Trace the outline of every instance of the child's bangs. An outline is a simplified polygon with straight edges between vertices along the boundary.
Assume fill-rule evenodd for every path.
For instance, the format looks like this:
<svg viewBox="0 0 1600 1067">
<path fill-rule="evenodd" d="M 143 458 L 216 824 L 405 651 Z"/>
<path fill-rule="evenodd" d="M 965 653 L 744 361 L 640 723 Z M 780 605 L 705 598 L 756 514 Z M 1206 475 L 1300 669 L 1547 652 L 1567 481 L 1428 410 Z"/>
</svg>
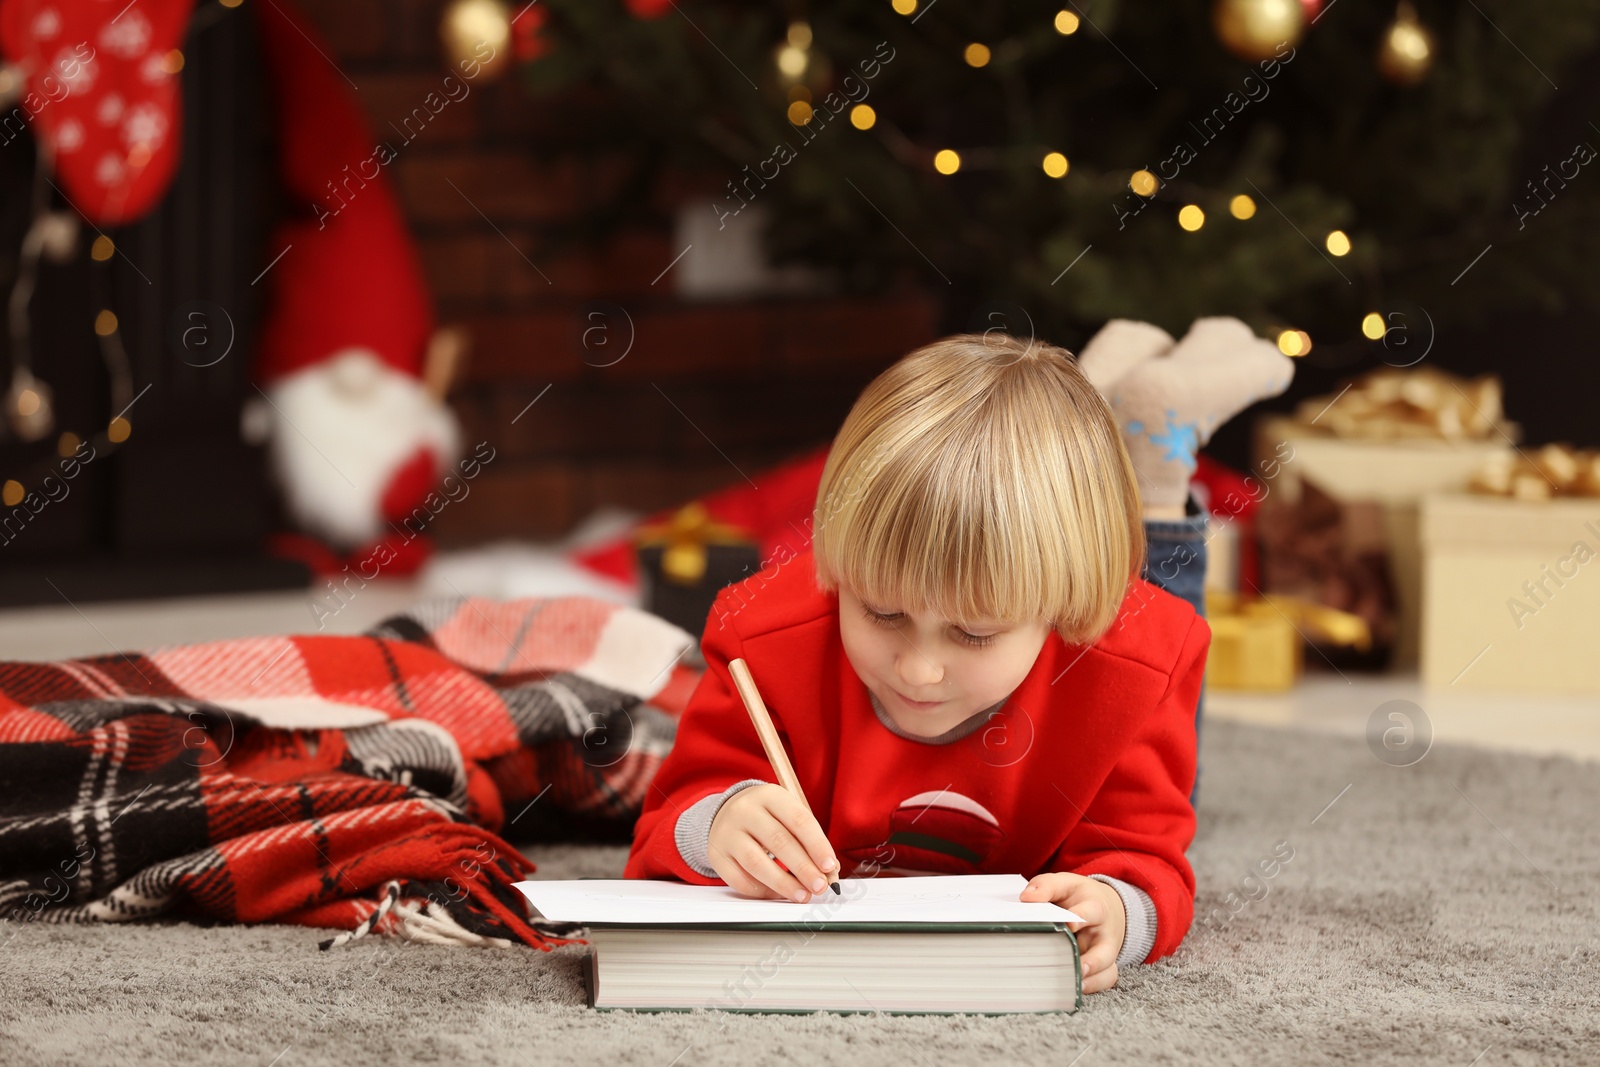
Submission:
<svg viewBox="0 0 1600 1067">
<path fill-rule="evenodd" d="M 1019 482 L 997 484 L 981 475 L 986 465 L 964 447 L 945 453 L 945 462 L 923 470 L 885 468 L 862 493 L 839 509 L 826 532 L 825 553 L 837 579 L 875 610 L 928 615 L 960 624 L 1018 623 L 1058 617 L 1063 590 L 1046 588 L 1046 576 L 1062 574 L 1061 560 L 1049 558 L 1050 547 L 1033 536 Z"/>
</svg>

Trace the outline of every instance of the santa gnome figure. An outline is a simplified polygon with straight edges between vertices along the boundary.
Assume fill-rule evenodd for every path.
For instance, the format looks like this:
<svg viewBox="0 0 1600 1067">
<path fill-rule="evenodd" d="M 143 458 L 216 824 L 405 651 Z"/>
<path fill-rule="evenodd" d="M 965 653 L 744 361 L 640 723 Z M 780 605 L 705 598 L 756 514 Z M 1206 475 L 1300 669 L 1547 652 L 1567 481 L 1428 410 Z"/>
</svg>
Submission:
<svg viewBox="0 0 1600 1067">
<path fill-rule="evenodd" d="M 457 331 L 436 331 L 418 257 L 383 169 L 395 154 L 376 140 L 311 28 L 287 2 L 254 5 L 275 106 L 282 184 L 294 214 L 268 240 L 267 313 L 255 374 L 265 403 L 257 412 L 268 425 L 268 450 L 290 514 L 302 528 L 345 551 L 382 539 L 412 541 L 431 515 L 416 510 L 460 455 L 460 427 L 442 399 L 463 347 Z"/>
</svg>

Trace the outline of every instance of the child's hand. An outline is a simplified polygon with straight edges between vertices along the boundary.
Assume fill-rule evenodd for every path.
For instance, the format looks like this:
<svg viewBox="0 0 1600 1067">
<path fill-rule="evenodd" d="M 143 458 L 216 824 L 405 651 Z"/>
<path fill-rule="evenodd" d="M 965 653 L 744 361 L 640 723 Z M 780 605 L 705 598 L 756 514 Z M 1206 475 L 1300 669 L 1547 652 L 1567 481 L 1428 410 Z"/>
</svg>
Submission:
<svg viewBox="0 0 1600 1067">
<path fill-rule="evenodd" d="M 1114 888 L 1099 880 L 1067 872 L 1042 874 L 1032 879 L 1019 898 L 1026 902 L 1052 902 L 1081 916 L 1085 921 L 1067 924 L 1078 935 L 1083 981 L 1083 993 L 1089 994 L 1113 987 L 1119 978 L 1115 960 L 1121 951 L 1126 931 L 1126 912 L 1120 896 Z"/>
<path fill-rule="evenodd" d="M 780 785 L 762 784 L 741 789 L 721 805 L 711 826 L 708 842 L 708 863 L 726 883 L 744 896 L 765 898 L 776 896 L 805 903 L 813 893 L 823 893 L 837 876 L 839 863 L 818 822 L 805 805 Z"/>
</svg>

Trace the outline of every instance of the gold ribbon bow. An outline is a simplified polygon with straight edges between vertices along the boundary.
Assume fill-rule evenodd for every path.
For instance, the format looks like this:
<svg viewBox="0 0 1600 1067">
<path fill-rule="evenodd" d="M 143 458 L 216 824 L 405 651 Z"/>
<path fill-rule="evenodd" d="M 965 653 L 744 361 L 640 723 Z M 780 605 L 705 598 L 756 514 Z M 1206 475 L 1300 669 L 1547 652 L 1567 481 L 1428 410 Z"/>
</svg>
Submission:
<svg viewBox="0 0 1600 1067">
<path fill-rule="evenodd" d="M 1497 375 L 1489 374 L 1469 380 L 1431 367 L 1411 369 L 1381 368 L 1355 379 L 1340 394 L 1308 398 L 1297 407 L 1296 421 L 1337 437 L 1373 440 L 1417 439 L 1447 441 L 1515 439 L 1520 431 L 1517 424 L 1504 420 L 1502 405 L 1502 385 Z"/>
<path fill-rule="evenodd" d="M 1468 488 L 1477 493 L 1510 497 L 1521 500 L 1548 500 L 1554 497 L 1600 497 L 1600 449 L 1575 449 L 1566 444 L 1548 444 L 1530 455 L 1521 451 L 1492 457 L 1472 478 Z"/>
<path fill-rule="evenodd" d="M 707 548 L 711 545 L 747 545 L 752 543 L 748 533 L 740 527 L 719 522 L 711 518 L 704 505 L 692 503 L 678 510 L 667 522 L 641 526 L 635 531 L 635 544 L 638 549 L 662 546 L 662 573 L 665 578 L 682 585 L 694 585 L 703 580 L 707 569 Z"/>
</svg>

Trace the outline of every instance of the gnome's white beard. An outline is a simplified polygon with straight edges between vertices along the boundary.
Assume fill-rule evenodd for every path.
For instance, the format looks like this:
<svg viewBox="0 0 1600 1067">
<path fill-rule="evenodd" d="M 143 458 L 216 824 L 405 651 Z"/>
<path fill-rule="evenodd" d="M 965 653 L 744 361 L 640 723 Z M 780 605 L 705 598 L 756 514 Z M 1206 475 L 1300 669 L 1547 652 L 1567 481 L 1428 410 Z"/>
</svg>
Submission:
<svg viewBox="0 0 1600 1067">
<path fill-rule="evenodd" d="M 397 471 L 423 447 L 432 449 L 442 470 L 452 467 L 459 457 L 460 429 L 452 412 L 429 393 L 418 379 L 395 371 L 366 348 L 340 350 L 325 361 L 290 374 L 266 387 L 270 458 L 292 516 L 305 529 L 345 549 L 367 544 L 388 530 L 381 512 L 382 495 Z"/>
</svg>

